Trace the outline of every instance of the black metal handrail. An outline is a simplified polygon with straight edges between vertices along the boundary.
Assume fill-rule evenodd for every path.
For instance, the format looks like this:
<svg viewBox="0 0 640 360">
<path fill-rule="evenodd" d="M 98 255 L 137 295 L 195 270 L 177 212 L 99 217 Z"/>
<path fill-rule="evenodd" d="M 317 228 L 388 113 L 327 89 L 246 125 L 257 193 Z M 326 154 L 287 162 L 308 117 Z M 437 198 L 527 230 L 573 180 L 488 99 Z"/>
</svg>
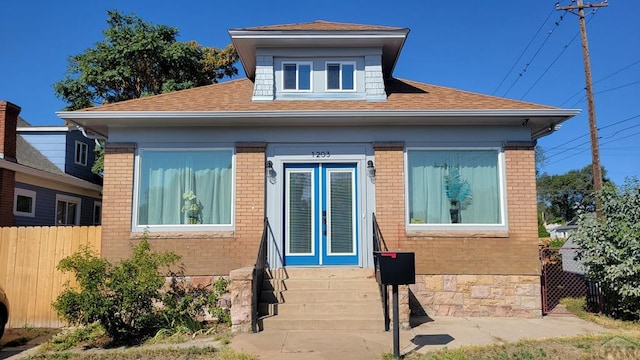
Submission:
<svg viewBox="0 0 640 360">
<path fill-rule="evenodd" d="M 374 263 L 375 271 L 378 271 L 377 257 L 375 256 L 375 252 L 388 251 L 388 249 L 381 231 L 379 227 L 375 213 L 372 214 L 373 232 L 373 241 Z M 383 310 L 384 322 L 384 327 L 385 331 L 389 331 L 390 327 L 390 322 L 387 285 L 379 283 L 379 288 Z"/>
<path fill-rule="evenodd" d="M 267 242 L 269 226 L 268 218 L 264 218 L 264 224 L 263 231 L 256 260 L 253 271 L 252 289 L 253 293 L 253 302 L 252 331 L 257 333 L 259 330 L 258 324 L 259 314 L 260 297 L 261 295 L 267 261 Z"/>
</svg>

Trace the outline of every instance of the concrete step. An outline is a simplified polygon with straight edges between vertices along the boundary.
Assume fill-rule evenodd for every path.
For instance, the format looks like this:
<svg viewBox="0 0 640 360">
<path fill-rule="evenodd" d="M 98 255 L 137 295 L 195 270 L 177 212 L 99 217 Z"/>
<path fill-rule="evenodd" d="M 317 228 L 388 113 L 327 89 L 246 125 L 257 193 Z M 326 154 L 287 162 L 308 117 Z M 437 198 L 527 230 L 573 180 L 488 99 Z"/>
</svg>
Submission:
<svg viewBox="0 0 640 360">
<path fill-rule="evenodd" d="M 271 317 L 265 317 L 260 320 L 262 322 L 261 327 L 268 330 L 384 330 L 384 324 L 382 316 L 375 318 L 356 318 L 356 317 L 340 319 L 339 320 L 320 317 L 313 317 L 305 316 L 285 318 L 279 315 Z"/>
<path fill-rule="evenodd" d="M 288 267 L 284 269 L 267 269 L 267 278 L 272 279 L 309 279 L 338 278 L 342 279 L 353 278 L 374 278 L 374 270 L 369 268 L 345 267 L 302 267 L 298 268 L 292 267 Z"/>
<path fill-rule="evenodd" d="M 285 317 L 290 316 L 307 315 L 311 316 L 316 315 L 322 315 L 334 319 L 340 319 L 348 315 L 361 315 L 364 317 L 376 317 L 382 315 L 382 307 L 379 301 L 363 303 L 362 302 L 354 303 L 329 303 L 307 304 L 291 304 L 287 303 L 279 304 L 272 304 L 273 314 L 279 314 Z"/>
<path fill-rule="evenodd" d="M 306 279 L 290 278 L 292 279 L 283 280 L 273 279 L 264 281 L 262 289 L 266 291 L 308 290 L 329 290 L 333 289 L 342 290 L 350 289 L 363 290 L 378 290 L 378 285 L 375 279 L 363 279 L 353 278 L 339 279 L 335 278 L 329 279 Z"/>
<path fill-rule="evenodd" d="M 384 326 L 378 285 L 375 280 L 372 269 L 345 267 L 328 267 L 306 268 L 270 269 L 263 285 L 263 290 L 261 294 L 260 313 L 264 315 L 261 321 L 264 329 L 278 329 L 301 330 L 309 329 L 342 330 L 381 330 Z"/>
<path fill-rule="evenodd" d="M 304 303 L 349 302 L 353 302 L 371 300 L 379 300 L 380 296 L 378 290 L 359 290 L 354 290 L 297 290 L 295 291 L 289 290 L 281 292 L 264 291 L 261 293 L 260 302 L 273 303 Z"/>
</svg>

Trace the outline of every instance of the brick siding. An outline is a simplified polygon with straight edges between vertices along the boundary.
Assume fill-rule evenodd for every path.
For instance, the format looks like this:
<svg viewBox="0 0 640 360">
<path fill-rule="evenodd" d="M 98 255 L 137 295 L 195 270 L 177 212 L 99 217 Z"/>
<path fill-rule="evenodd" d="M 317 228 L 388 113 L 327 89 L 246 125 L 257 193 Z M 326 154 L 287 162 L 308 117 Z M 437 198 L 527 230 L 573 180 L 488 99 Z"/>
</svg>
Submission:
<svg viewBox="0 0 640 360">
<path fill-rule="evenodd" d="M 235 231 L 207 232 L 149 233 L 149 241 L 154 251 L 172 251 L 182 256 L 181 262 L 185 267 L 185 274 L 193 276 L 228 275 L 230 270 L 245 266 L 253 266 L 262 232 L 264 213 L 264 160 L 265 144 L 252 144 L 237 144 L 235 161 L 236 169 L 236 178 Z M 109 260 L 117 260 L 130 255 L 130 245 L 143 234 L 131 232 L 135 144 L 124 144 L 110 143 L 107 147 L 105 157 L 105 173 L 103 205 L 103 228 L 102 255 Z"/>
</svg>

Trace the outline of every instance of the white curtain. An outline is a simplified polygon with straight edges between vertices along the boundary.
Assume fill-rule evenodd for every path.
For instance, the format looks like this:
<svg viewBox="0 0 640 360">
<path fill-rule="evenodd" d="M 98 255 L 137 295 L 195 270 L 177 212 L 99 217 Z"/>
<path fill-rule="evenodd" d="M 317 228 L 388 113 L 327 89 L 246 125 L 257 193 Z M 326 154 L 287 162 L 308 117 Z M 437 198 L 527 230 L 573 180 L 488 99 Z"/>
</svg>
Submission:
<svg viewBox="0 0 640 360">
<path fill-rule="evenodd" d="M 497 151 L 486 150 L 451 151 L 439 150 L 409 150 L 408 155 L 409 179 L 409 203 L 410 223 L 417 224 L 451 224 L 451 201 L 446 197 L 445 182 L 445 177 L 449 168 L 454 167 L 459 168 L 461 180 L 466 181 L 470 187 L 470 197 L 460 205 L 459 223 L 466 224 L 495 224 L 500 223 L 500 206 L 499 181 L 497 165 L 498 157 Z"/>
<path fill-rule="evenodd" d="M 182 210 L 186 202 L 184 195 L 191 192 L 195 195 L 194 203 L 198 205 L 200 210 L 197 215 L 197 224 L 231 224 L 231 217 L 232 195 L 231 191 L 232 185 L 231 151 L 221 150 L 200 151 L 142 151 L 139 191 L 139 225 L 167 225 L 190 224 L 189 213 Z"/>
</svg>

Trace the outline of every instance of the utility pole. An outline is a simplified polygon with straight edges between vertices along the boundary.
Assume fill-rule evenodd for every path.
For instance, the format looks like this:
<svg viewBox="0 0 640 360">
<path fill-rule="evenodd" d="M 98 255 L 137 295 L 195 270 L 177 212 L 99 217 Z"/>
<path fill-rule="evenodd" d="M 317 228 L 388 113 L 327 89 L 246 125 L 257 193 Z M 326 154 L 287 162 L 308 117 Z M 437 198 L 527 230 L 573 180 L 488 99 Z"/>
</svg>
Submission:
<svg viewBox="0 0 640 360">
<path fill-rule="evenodd" d="M 590 131 L 591 148 L 592 158 L 592 167 L 593 183 L 594 187 L 596 204 L 596 214 L 600 218 L 601 208 L 601 201 L 598 192 L 603 188 L 603 181 L 600 162 L 599 147 L 593 91 L 589 51 L 586 30 L 586 25 L 584 11 L 585 8 L 597 8 L 609 6 L 606 1 L 596 4 L 584 4 L 582 0 L 577 0 L 575 5 L 565 6 L 556 6 L 556 10 L 565 10 L 577 15 L 579 18 L 579 24 L 581 36 L 583 57 L 586 85 L 585 87 L 588 110 L 588 116 Z"/>
</svg>

